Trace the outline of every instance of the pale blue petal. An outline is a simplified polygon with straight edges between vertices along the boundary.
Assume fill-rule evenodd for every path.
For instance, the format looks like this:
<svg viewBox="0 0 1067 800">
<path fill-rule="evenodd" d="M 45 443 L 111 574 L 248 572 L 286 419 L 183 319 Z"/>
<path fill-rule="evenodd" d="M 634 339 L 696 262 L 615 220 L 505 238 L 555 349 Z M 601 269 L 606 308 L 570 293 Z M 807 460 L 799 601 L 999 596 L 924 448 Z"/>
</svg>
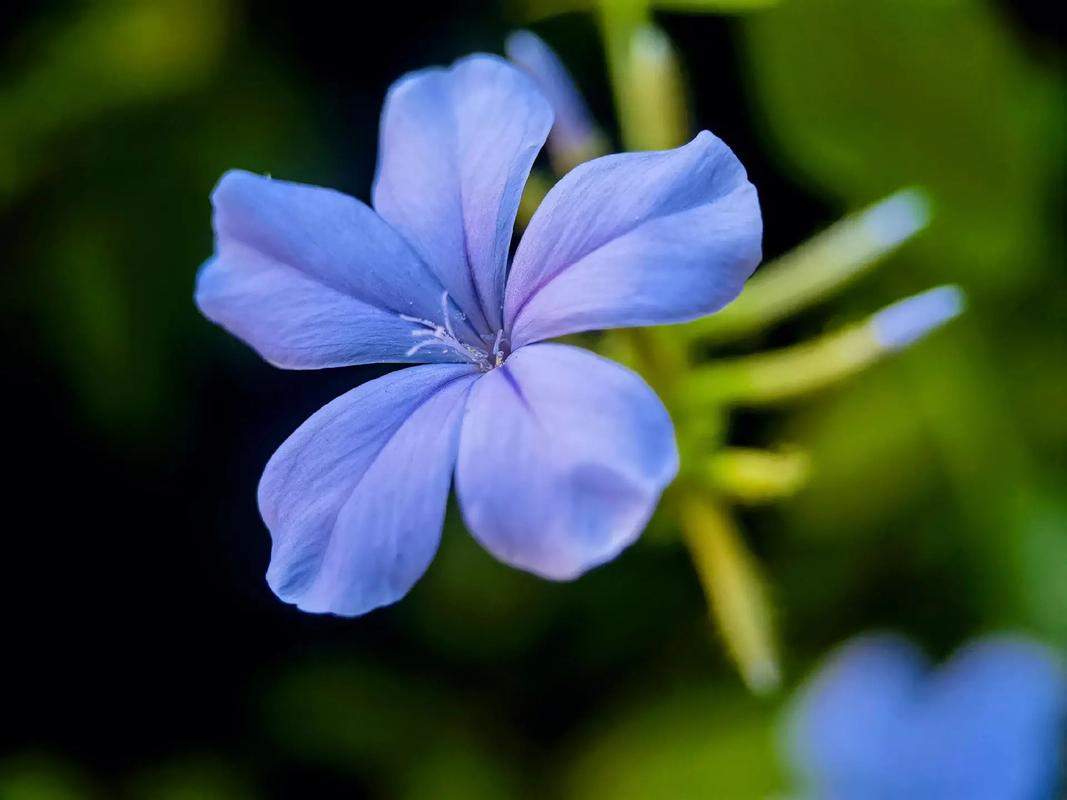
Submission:
<svg viewBox="0 0 1067 800">
<path fill-rule="evenodd" d="M 1020 637 L 1001 636 L 984 639 L 959 652 L 923 686 L 916 702 L 916 718 L 905 761 L 913 765 L 925 796 L 957 800 L 1029 800 L 1054 796 L 1067 740 L 1067 691 L 1062 664 L 1044 647 Z"/>
<path fill-rule="evenodd" d="M 411 361 L 405 354 L 416 342 L 411 331 L 426 327 L 400 319 L 402 314 L 441 322 L 443 287 L 400 236 L 370 208 L 353 198 L 331 190 L 271 179 L 241 171 L 230 171 L 220 181 L 213 194 L 216 255 L 203 266 L 197 280 L 196 300 L 204 314 L 253 346 L 270 361 L 285 367 L 310 368 L 380 361 Z M 425 348 L 417 353 L 419 361 L 456 360 L 455 353 L 441 356 L 441 348 Z M 473 331 L 465 330 L 456 319 L 457 334 L 476 342 Z"/>
<path fill-rule="evenodd" d="M 762 223 L 756 193 L 739 161 L 725 144 L 705 130 L 690 143 L 675 150 L 605 156 L 576 167 L 551 190 L 535 214 L 518 247 L 506 289 L 505 320 L 513 347 L 582 330 L 671 323 L 692 319 L 717 310 L 735 298 L 761 258 Z"/>
<path fill-rule="evenodd" d="M 913 645 L 898 637 L 883 635 L 862 637 L 840 648 L 808 683 L 792 705 L 787 720 L 785 749 L 790 762 L 801 780 L 807 796 L 824 800 L 886 800 L 903 796 L 897 792 L 912 776 L 898 757 L 902 741 L 908 732 L 914 697 L 928 667 L 925 658 Z"/>
<path fill-rule="evenodd" d="M 418 327 L 397 315 L 319 283 L 299 271 L 280 263 L 237 241 L 223 244 L 220 254 L 206 262 L 198 274 L 195 295 L 197 304 L 204 315 L 253 347 L 265 360 L 278 367 L 292 369 L 313 369 L 379 362 L 413 363 L 465 361 L 455 349 L 428 346 L 409 353 L 418 340 L 411 336 Z"/>
<path fill-rule="evenodd" d="M 846 800 L 851 798 L 945 800 L 1034 800 L 1053 796 L 1060 776 L 1067 708 L 1067 691 L 1062 664 L 1044 647 L 1020 637 L 990 637 L 961 650 L 944 666 L 930 673 L 919 651 L 905 641 L 889 637 L 866 637 L 845 646 L 822 668 L 793 705 L 787 729 L 787 752 L 808 797 Z"/>
<path fill-rule="evenodd" d="M 406 237 L 482 333 L 491 337 L 501 326 L 501 311 L 506 265 L 518 204 L 529 170 L 551 127 L 552 111 L 531 80 L 502 59 L 481 55 L 464 58 L 448 69 L 426 69 L 406 76 L 393 85 L 386 99 L 381 122 L 378 170 L 372 198 L 376 210 Z"/>
<path fill-rule="evenodd" d="M 678 460 L 670 417 L 652 390 L 634 373 L 583 350 L 564 345 L 546 344 L 527 347 L 512 354 L 503 366 L 487 373 L 472 388 L 463 425 L 456 475 L 457 496 L 471 534 L 500 561 L 551 579 L 568 580 L 614 557 L 639 536 L 662 492 L 677 472 Z"/>
<path fill-rule="evenodd" d="M 553 108 L 555 118 L 548 140 L 548 149 L 555 165 L 572 166 L 584 160 L 603 144 L 601 137 L 583 98 L 570 75 L 554 51 L 533 32 L 522 30 L 509 35 L 505 45 L 505 51 L 509 59 L 518 65 L 533 78 Z"/>
<path fill-rule="evenodd" d="M 424 572 L 437 549 L 455 457 L 459 427 L 466 394 L 479 373 L 473 367 L 457 365 L 424 365 L 395 372 L 349 391 L 317 412 L 284 442 L 268 463 L 259 486 L 259 509 L 274 539 L 267 582 L 279 597 L 307 611 L 356 616 L 401 598 Z"/>
</svg>

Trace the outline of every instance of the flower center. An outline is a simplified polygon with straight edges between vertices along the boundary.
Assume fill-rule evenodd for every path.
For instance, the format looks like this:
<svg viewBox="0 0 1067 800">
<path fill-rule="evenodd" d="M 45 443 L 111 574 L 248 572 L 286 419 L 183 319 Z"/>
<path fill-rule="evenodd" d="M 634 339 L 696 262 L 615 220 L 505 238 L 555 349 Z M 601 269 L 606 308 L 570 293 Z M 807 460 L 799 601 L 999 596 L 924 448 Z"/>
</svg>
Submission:
<svg viewBox="0 0 1067 800">
<path fill-rule="evenodd" d="M 448 292 L 444 291 L 441 298 L 441 305 L 443 325 L 423 318 L 400 314 L 401 319 L 419 326 L 411 331 L 412 336 L 420 340 L 407 350 L 405 355 L 409 357 L 421 350 L 439 346 L 441 354 L 453 351 L 477 366 L 481 371 L 486 372 L 502 365 L 508 354 L 503 330 L 497 331 L 495 335 L 482 335 L 483 344 L 479 347 L 459 340 L 454 331 L 451 321 Z"/>
</svg>

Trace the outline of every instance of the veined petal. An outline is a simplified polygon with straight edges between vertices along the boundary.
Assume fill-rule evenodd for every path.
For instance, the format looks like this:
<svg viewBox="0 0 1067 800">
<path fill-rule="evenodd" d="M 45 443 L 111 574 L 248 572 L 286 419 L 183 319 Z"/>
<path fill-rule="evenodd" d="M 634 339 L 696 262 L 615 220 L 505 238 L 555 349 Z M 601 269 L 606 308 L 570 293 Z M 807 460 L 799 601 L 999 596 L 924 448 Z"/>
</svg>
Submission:
<svg viewBox="0 0 1067 800">
<path fill-rule="evenodd" d="M 491 335 L 500 329 L 506 263 L 520 196 L 533 162 L 552 125 L 552 110 L 529 78 L 501 59 L 480 54 L 460 60 L 448 69 L 427 69 L 407 75 L 391 87 L 382 114 L 378 168 L 372 200 L 378 212 L 404 235 L 483 334 Z"/>
<path fill-rule="evenodd" d="M 464 362 L 462 355 L 451 349 L 432 347 L 409 352 L 420 341 L 411 335 L 418 327 L 391 311 L 387 311 L 318 282 L 240 242 L 222 243 L 220 253 L 205 263 L 198 274 L 195 295 L 201 313 L 253 347 L 265 360 L 277 367 L 292 369 L 313 369 L 379 362 L 414 363 L 437 362 Z"/>
<path fill-rule="evenodd" d="M 217 253 L 199 272 L 195 299 L 205 315 L 242 338 L 273 363 L 286 367 L 311 368 L 381 361 L 455 361 L 462 355 L 441 354 L 441 348 L 422 348 L 415 359 L 405 355 L 416 342 L 411 332 L 424 326 L 401 319 L 402 315 L 441 322 L 444 289 L 401 236 L 369 208 L 356 199 L 331 190 L 266 178 L 242 171 L 232 171 L 223 176 L 213 194 Z M 477 337 L 453 315 L 458 335 L 476 343 Z"/>
<path fill-rule="evenodd" d="M 678 463 L 672 424 L 666 411 L 652 390 L 634 373 L 581 349 L 544 343 L 513 352 L 504 365 L 485 374 L 472 388 L 462 429 L 456 476 L 457 495 L 471 534 L 499 560 L 550 579 L 566 580 L 614 557 L 638 537 L 656 505 L 661 492 L 676 474 Z"/>
<path fill-rule="evenodd" d="M 508 281 L 505 302 L 505 324 L 513 347 L 584 330 L 681 322 L 714 312 L 735 298 L 761 258 L 762 223 L 756 193 L 739 161 L 722 141 L 704 130 L 690 143 L 674 150 L 610 155 L 585 163 L 567 174 L 546 196 L 520 242 Z"/>
<path fill-rule="evenodd" d="M 479 373 L 469 365 L 424 365 L 391 373 L 342 395 L 309 418 L 277 451 L 267 465 L 259 486 L 259 509 L 274 539 L 267 582 L 279 597 L 307 611 L 356 616 L 401 598 L 425 571 L 437 549 L 455 457 L 460 422 L 466 394 Z"/>
<path fill-rule="evenodd" d="M 223 176 L 213 194 L 215 232 L 221 246 L 237 241 L 305 275 L 316 282 L 382 308 L 411 315 L 440 316 L 442 286 L 397 232 L 371 209 L 357 199 L 334 190 L 264 177 L 235 169 Z"/>
</svg>

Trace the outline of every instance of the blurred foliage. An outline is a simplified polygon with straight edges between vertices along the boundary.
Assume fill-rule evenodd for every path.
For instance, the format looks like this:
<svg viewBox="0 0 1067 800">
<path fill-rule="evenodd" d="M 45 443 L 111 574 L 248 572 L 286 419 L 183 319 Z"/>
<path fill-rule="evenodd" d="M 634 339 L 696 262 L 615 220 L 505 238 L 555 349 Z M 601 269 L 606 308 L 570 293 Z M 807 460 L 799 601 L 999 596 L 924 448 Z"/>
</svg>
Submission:
<svg viewBox="0 0 1067 800">
<path fill-rule="evenodd" d="M 253 52 L 218 80 L 222 48 L 243 46 L 231 29 L 232 13 L 225 2 L 113 1 L 87 5 L 45 37 L 31 31 L 19 43 L 14 76 L 0 88 L 0 152 L 12 158 L 0 164 L 0 203 L 22 194 L 31 223 L 46 226 L 49 235 L 16 244 L 18 259 L 37 265 L 18 294 L 38 304 L 34 320 L 87 415 L 131 447 L 177 440 L 188 411 L 182 386 L 191 367 L 190 340 L 201 333 L 189 304 L 192 280 L 186 265 L 203 260 L 211 239 L 203 224 L 208 208 L 206 193 L 218 177 L 220 162 L 262 169 L 285 164 L 306 149 L 298 144 L 311 133 L 293 109 L 301 104 L 287 77 Z M 38 219 L 33 207 L 47 208 L 47 217 Z"/>
<path fill-rule="evenodd" d="M 774 753 L 774 714 L 770 706 L 756 704 L 751 696 L 736 688 L 728 689 L 719 685 L 693 682 L 683 686 L 656 686 L 652 695 L 634 700 L 605 719 L 595 719 L 585 737 L 574 743 L 574 759 L 569 771 L 568 798 L 587 800 L 609 797 L 619 800 L 642 800 L 646 798 L 769 798 L 787 788 Z"/>
<path fill-rule="evenodd" d="M 852 204 L 869 201 L 910 183 L 924 186 L 932 195 L 938 224 L 918 245 L 926 274 L 934 280 L 964 282 L 980 302 L 1007 302 L 1004 292 L 1032 285 L 1055 264 L 1049 235 L 1050 203 L 1063 164 L 1059 131 L 1063 121 L 1062 86 L 1055 72 L 1027 55 L 997 10 L 982 0 L 880 0 L 859 4 L 843 0 L 794 0 L 766 13 L 751 16 L 743 25 L 749 77 L 766 123 L 763 129 L 801 178 L 834 199 Z"/>
<path fill-rule="evenodd" d="M 88 788 L 83 778 L 62 761 L 51 757 L 26 755 L 0 760 L 0 800 L 81 800 L 88 797 Z"/>
<path fill-rule="evenodd" d="M 420 799 L 449 798 L 477 800 L 515 796 L 515 770 L 501 744 L 507 739 L 494 734 L 490 719 L 478 719 L 477 712 L 456 697 L 429 685 L 417 686 L 403 676 L 336 659 L 320 663 L 299 664 L 287 672 L 271 692 L 266 709 L 266 725 L 278 748 L 289 757 L 328 767 L 367 782 L 384 796 Z"/>
<path fill-rule="evenodd" d="M 249 781 L 232 766 L 213 756 L 191 757 L 187 756 L 169 760 L 162 764 L 142 770 L 127 782 L 121 794 L 131 800 L 250 800 L 257 795 L 251 787 Z"/>
<path fill-rule="evenodd" d="M 889 294 L 941 279 L 960 282 L 971 300 L 969 314 L 955 329 L 920 346 L 915 355 L 787 422 L 788 437 L 813 446 L 814 484 L 793 509 L 796 528 L 842 537 L 859 528 L 876 529 L 921 502 L 941 520 L 939 536 L 958 537 L 948 547 L 958 551 L 958 566 L 984 587 L 983 623 L 1015 624 L 1042 631 L 1067 643 L 1062 587 L 1067 583 L 1067 532 L 1051 533 L 1050 508 L 1062 519 L 1064 499 L 1051 488 L 1064 480 L 1061 458 L 1067 438 L 1064 416 L 1046 414 L 1067 392 L 1067 379 L 1057 365 L 1067 351 L 1063 320 L 1062 234 L 1054 220 L 1063 178 L 1063 82 L 1050 56 L 1027 52 L 998 9 L 977 0 L 849 3 L 845 0 L 796 0 L 743 22 L 748 75 L 768 136 L 796 177 L 837 202 L 853 205 L 869 201 L 905 182 L 920 184 L 930 193 L 936 220 L 930 231 L 880 276 L 876 290 Z M 933 455 L 946 472 L 955 500 L 953 508 L 930 508 L 939 484 L 922 476 Z M 1048 603 L 1058 593 L 1061 605 Z"/>
<path fill-rule="evenodd" d="M 203 0 L 106 0 L 85 7 L 81 14 L 69 20 L 55 21 L 21 46 L 35 55 L 5 86 L 0 96 L 0 151 L 7 160 L 0 161 L 0 198 L 10 195 L 42 171 L 60 166 L 48 157 L 47 145 L 55 145 L 54 138 L 101 115 L 189 89 L 210 76 L 218 61 L 225 34 L 227 4 Z"/>
</svg>

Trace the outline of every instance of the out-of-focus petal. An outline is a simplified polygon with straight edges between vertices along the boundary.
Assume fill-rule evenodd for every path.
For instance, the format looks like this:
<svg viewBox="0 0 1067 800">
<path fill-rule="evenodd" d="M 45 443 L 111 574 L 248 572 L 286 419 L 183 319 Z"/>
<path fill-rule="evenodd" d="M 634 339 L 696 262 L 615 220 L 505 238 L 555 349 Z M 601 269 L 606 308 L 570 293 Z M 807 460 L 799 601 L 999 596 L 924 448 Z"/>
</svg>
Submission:
<svg viewBox="0 0 1067 800">
<path fill-rule="evenodd" d="M 1061 767 L 1067 709 L 1067 685 L 1062 664 L 1044 647 L 1020 637 L 988 637 L 961 650 L 944 666 L 930 673 L 918 651 L 906 642 L 890 637 L 866 637 L 843 647 L 815 677 L 793 705 L 787 729 L 787 752 L 808 796 L 836 800 L 855 798 L 936 798 L 940 800 L 1029 800 L 1054 796 Z"/>
<path fill-rule="evenodd" d="M 806 792 L 803 796 L 831 800 L 896 798 L 892 791 L 910 777 L 906 766 L 896 757 L 907 728 L 916 691 L 928 666 L 922 654 L 906 640 L 889 635 L 866 636 L 850 643 L 834 654 L 802 691 L 791 708 L 787 719 L 785 751 Z"/>
<path fill-rule="evenodd" d="M 1067 685 L 1062 666 L 1046 648 L 1020 637 L 999 636 L 981 640 L 960 651 L 923 686 L 916 700 L 912 734 L 902 759 L 916 770 L 916 784 L 926 796 L 957 800 L 1027 800 L 1054 796 L 1067 740 Z"/>
<path fill-rule="evenodd" d="M 217 254 L 203 266 L 197 280 L 196 299 L 204 314 L 253 346 L 269 360 L 281 366 L 307 368 L 379 361 L 410 361 L 404 354 L 415 342 L 410 333 L 418 326 L 400 319 L 400 314 L 441 321 L 443 288 L 402 237 L 367 206 L 353 198 L 331 190 L 271 179 L 242 171 L 232 171 L 223 176 L 213 194 Z M 462 327 L 456 315 L 457 334 L 476 342 L 474 331 Z M 418 360 L 441 360 L 440 353 L 422 350 Z"/>
<path fill-rule="evenodd" d="M 562 345 L 533 345 L 512 354 L 502 366 L 484 375 L 472 388 L 463 425 L 456 475 L 457 495 L 470 532 L 486 549 L 501 561 L 550 579 L 570 579 L 614 557 L 639 536 L 662 492 L 677 472 L 677 455 L 670 417 L 652 390 L 634 373 L 580 349 Z"/>
<path fill-rule="evenodd" d="M 307 611 L 356 616 L 401 598 L 425 571 L 437 549 L 455 457 L 459 427 L 466 394 L 479 373 L 468 365 L 425 365 L 395 372 L 356 388 L 323 407 L 286 440 L 270 460 L 259 485 L 259 509 L 274 539 L 267 582 L 279 597 Z"/>
<path fill-rule="evenodd" d="M 481 55 L 464 58 L 448 69 L 427 69 L 405 76 L 391 87 L 382 113 L 378 169 L 372 198 L 376 210 L 406 237 L 482 333 L 489 335 L 499 331 L 506 265 L 519 198 L 533 162 L 551 127 L 553 111 L 529 78 L 500 58 Z"/>
<path fill-rule="evenodd" d="M 711 313 L 735 298 L 761 258 L 762 222 L 756 193 L 739 161 L 722 141 L 705 131 L 685 146 L 669 151 L 617 154 L 590 161 L 574 169 L 551 190 L 535 214 L 517 250 L 506 291 L 505 318 L 513 346 L 584 330 L 679 322 Z"/>
<path fill-rule="evenodd" d="M 545 42 L 532 32 L 523 30 L 514 33 L 506 40 L 505 49 L 508 58 L 533 78 L 553 108 L 555 118 L 548 140 L 548 149 L 557 171 L 565 172 L 574 166 L 602 153 L 604 141 L 593 120 L 586 104 L 570 75 L 556 54 Z"/>
</svg>

